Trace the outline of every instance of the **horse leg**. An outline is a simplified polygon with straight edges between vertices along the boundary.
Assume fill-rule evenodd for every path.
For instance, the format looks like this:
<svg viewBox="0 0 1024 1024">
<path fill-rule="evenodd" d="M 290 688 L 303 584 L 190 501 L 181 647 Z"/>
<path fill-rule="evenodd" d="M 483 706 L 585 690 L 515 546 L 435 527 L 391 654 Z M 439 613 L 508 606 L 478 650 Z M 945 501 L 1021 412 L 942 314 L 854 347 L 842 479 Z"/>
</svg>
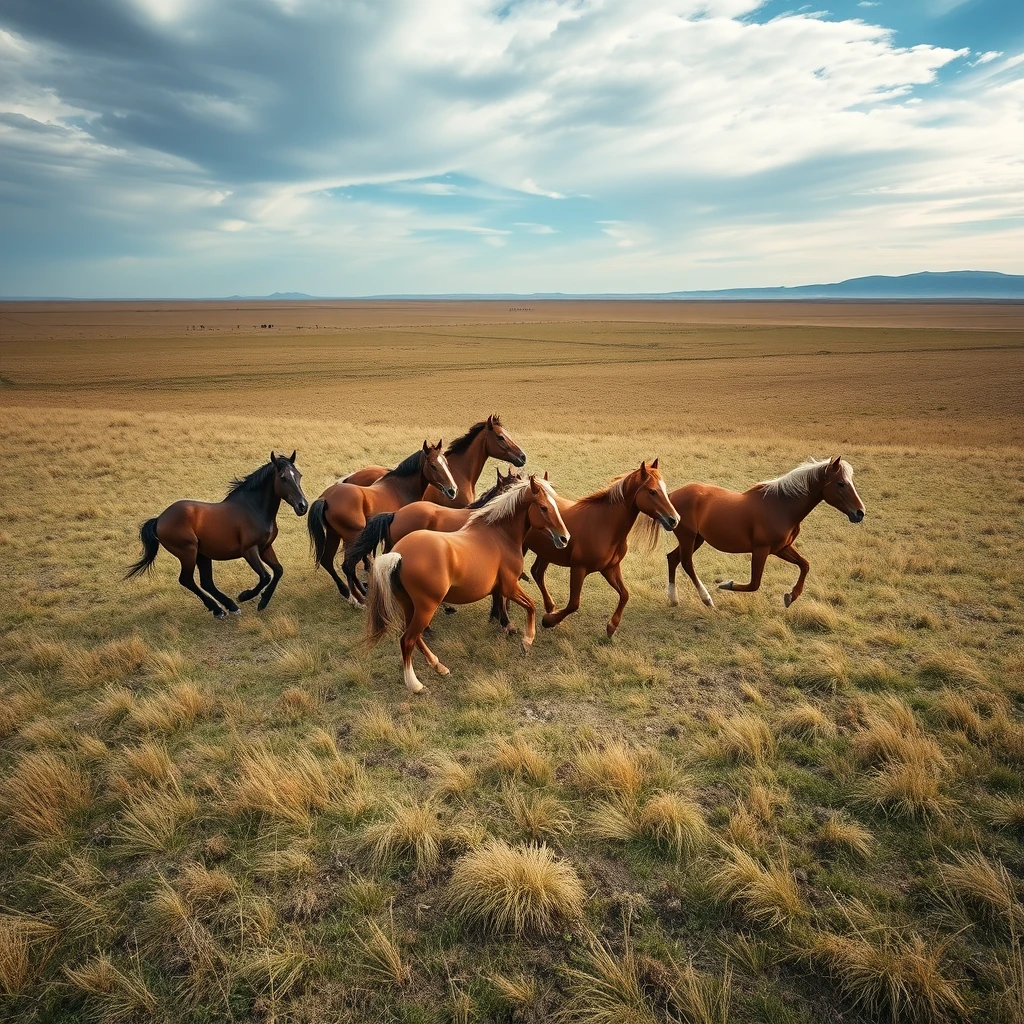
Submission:
<svg viewBox="0 0 1024 1024">
<path fill-rule="evenodd" d="M 197 546 L 186 549 L 185 553 L 177 556 L 181 564 L 181 570 L 179 576 L 179 583 L 187 590 L 198 596 L 208 610 L 212 612 L 216 618 L 226 618 L 226 612 L 195 583 L 194 574 L 198 555 Z"/>
<path fill-rule="evenodd" d="M 528 653 L 536 634 L 536 614 L 534 602 L 522 589 L 518 580 L 514 580 L 511 592 L 506 597 L 526 609 L 527 620 L 526 628 L 522 642 L 524 653 Z"/>
<path fill-rule="evenodd" d="M 719 589 L 741 592 L 756 592 L 760 587 L 764 566 L 770 550 L 768 547 L 758 547 L 752 552 L 751 571 L 751 580 L 749 584 L 736 584 L 732 580 L 721 583 Z"/>
<path fill-rule="evenodd" d="M 341 541 L 341 536 L 325 524 L 326 536 L 323 555 L 319 564 L 327 571 L 336 584 L 343 600 L 351 600 L 350 590 L 335 569 L 335 560 Z"/>
<path fill-rule="evenodd" d="M 271 577 L 263 565 L 255 545 L 242 551 L 242 556 L 259 578 L 257 584 L 253 587 L 244 591 L 239 595 L 238 600 L 242 602 L 248 601 L 260 593 L 270 581 Z"/>
<path fill-rule="evenodd" d="M 555 605 L 545 585 L 545 575 L 547 567 L 550 563 L 538 556 L 531 569 L 531 574 L 540 591 L 546 613 L 552 613 L 555 609 Z"/>
<path fill-rule="evenodd" d="M 412 661 L 413 650 L 421 643 L 423 631 L 429 623 L 437 606 L 427 609 L 418 606 L 408 597 L 403 603 L 406 610 L 406 627 L 400 642 L 403 661 L 403 671 L 405 684 L 409 690 L 415 693 L 422 692 L 424 687 L 417 677 Z"/>
<path fill-rule="evenodd" d="M 706 587 L 696 574 L 693 564 L 692 557 L 693 553 L 704 543 L 704 538 L 697 533 L 689 549 L 681 547 L 682 555 L 682 564 L 684 569 L 697 591 L 702 601 L 707 607 L 714 608 L 714 603 Z"/>
<path fill-rule="evenodd" d="M 260 553 L 261 560 L 270 567 L 273 575 L 270 583 L 262 594 L 256 610 L 261 611 L 267 607 L 274 593 L 283 574 L 283 568 L 274 551 L 272 544 L 268 544 Z"/>
<path fill-rule="evenodd" d="M 450 675 L 449 669 L 442 664 L 426 643 L 421 635 L 417 642 L 417 645 L 426 658 L 428 665 L 441 675 Z"/>
<path fill-rule="evenodd" d="M 204 590 L 222 604 L 231 614 L 240 615 L 241 611 L 235 602 L 216 587 L 213 577 L 212 562 L 209 557 L 199 554 L 195 557 L 199 573 L 201 585 Z"/>
<path fill-rule="evenodd" d="M 608 637 L 612 637 L 620 623 L 625 606 L 629 599 L 629 592 L 622 579 L 620 562 L 601 572 L 603 576 L 619 595 L 619 600 L 616 608 L 606 628 Z"/>
<path fill-rule="evenodd" d="M 356 574 L 356 566 L 347 559 L 343 559 L 343 571 L 345 574 L 350 594 L 349 599 L 351 603 L 361 607 L 363 606 L 366 593 L 365 589 Z"/>
<path fill-rule="evenodd" d="M 674 607 L 678 605 L 678 600 L 675 580 L 677 567 L 680 565 L 682 542 L 676 549 L 667 553 L 668 573 L 668 599 L 669 605 Z"/>
<path fill-rule="evenodd" d="M 554 627 L 579 608 L 581 591 L 585 579 L 589 572 L 584 566 L 572 566 L 570 572 L 570 594 L 568 602 L 562 610 L 554 612 L 547 612 L 542 619 L 542 625 L 547 628 Z"/>
<path fill-rule="evenodd" d="M 798 579 L 792 591 L 784 595 L 784 603 L 787 608 L 801 596 L 809 569 L 809 561 L 797 551 L 792 544 L 774 553 L 781 559 L 798 566 L 800 570 Z"/>
<path fill-rule="evenodd" d="M 511 627 L 507 612 L 507 602 L 502 596 L 499 588 L 492 592 L 492 604 L 489 616 L 489 620 L 496 620 L 501 628 L 508 633 L 516 632 L 513 626 Z"/>
</svg>

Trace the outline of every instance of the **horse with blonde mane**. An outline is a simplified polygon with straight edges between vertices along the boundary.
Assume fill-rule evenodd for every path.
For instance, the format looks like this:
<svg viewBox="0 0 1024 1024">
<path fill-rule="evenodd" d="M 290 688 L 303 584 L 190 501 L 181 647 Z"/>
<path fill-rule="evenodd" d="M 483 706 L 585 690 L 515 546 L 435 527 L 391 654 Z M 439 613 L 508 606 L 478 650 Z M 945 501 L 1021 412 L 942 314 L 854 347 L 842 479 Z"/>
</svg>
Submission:
<svg viewBox="0 0 1024 1024">
<path fill-rule="evenodd" d="M 558 549 L 544 531 L 531 530 L 526 539 L 527 546 L 538 555 L 530 571 L 542 595 L 545 611 L 541 624 L 552 628 L 579 608 L 583 583 L 588 575 L 599 571 L 620 598 L 606 629 L 610 638 L 619 626 L 629 594 L 621 576 L 621 563 L 626 554 L 631 531 L 638 533 L 650 551 L 656 547 L 660 530 L 673 531 L 679 520 L 659 470 L 657 457 L 649 466 L 643 461 L 637 469 L 619 476 L 606 488 L 578 500 L 559 499 L 559 509 L 571 536 L 569 546 Z M 545 571 L 550 564 L 570 567 L 570 595 L 567 605 L 558 612 L 545 584 Z"/>
<path fill-rule="evenodd" d="M 405 624 L 401 644 L 405 684 L 413 693 L 424 690 L 412 664 L 412 651 L 418 646 L 432 668 L 442 676 L 450 673 L 423 641 L 423 633 L 442 601 L 457 605 L 473 603 L 489 596 L 518 604 L 526 610 L 527 621 L 523 641 L 524 652 L 532 646 L 536 629 L 534 603 L 520 586 L 525 538 L 531 528 L 547 531 L 555 548 L 564 548 L 571 539 L 558 510 L 557 495 L 549 483 L 532 475 L 472 514 L 464 527 L 450 534 L 421 530 L 408 534 L 396 543 L 392 551 L 374 560 L 367 597 L 367 642 L 373 647 L 390 628 Z"/>
<path fill-rule="evenodd" d="M 853 484 L 853 468 L 839 456 L 826 460 L 809 460 L 780 477 L 757 484 L 742 493 L 703 483 L 690 483 L 669 495 L 680 519 L 674 533 L 680 545 L 668 555 L 668 595 L 671 606 L 678 603 L 675 581 L 676 568 L 681 563 L 706 607 L 714 607 L 711 596 L 695 572 L 691 556 L 705 541 L 723 553 L 752 553 L 750 583 L 738 584 L 731 580 L 719 584 L 719 589 L 740 592 L 757 592 L 769 554 L 800 567 L 799 577 L 792 591 L 783 596 L 787 608 L 802 594 L 810 563 L 794 547 L 803 520 L 823 501 L 844 513 L 853 524 L 862 522 L 866 510 Z"/>
</svg>

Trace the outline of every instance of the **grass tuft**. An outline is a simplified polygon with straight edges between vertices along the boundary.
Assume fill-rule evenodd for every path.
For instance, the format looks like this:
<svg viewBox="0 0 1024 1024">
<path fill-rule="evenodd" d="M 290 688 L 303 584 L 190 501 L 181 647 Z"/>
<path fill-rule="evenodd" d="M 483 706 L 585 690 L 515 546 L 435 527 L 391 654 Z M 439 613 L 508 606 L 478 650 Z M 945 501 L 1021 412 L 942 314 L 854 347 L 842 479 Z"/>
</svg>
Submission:
<svg viewBox="0 0 1024 1024">
<path fill-rule="evenodd" d="M 431 802 L 419 803 L 401 803 L 393 801 L 388 805 L 385 818 L 366 824 L 357 838 L 357 846 L 375 870 L 394 860 L 413 859 L 418 870 L 429 871 L 437 866 L 446 836 L 436 808 Z"/>
<path fill-rule="evenodd" d="M 668 850 L 678 859 L 692 857 L 705 847 L 710 835 L 708 827 L 700 808 L 691 801 L 671 792 L 661 792 L 652 796 L 640 810 L 637 823 L 640 832 L 651 839 L 656 845 Z"/>
<path fill-rule="evenodd" d="M 384 931 L 376 921 L 366 920 L 361 927 L 366 931 L 354 930 L 352 936 L 354 945 L 360 954 L 364 972 L 373 980 L 391 985 L 403 985 L 410 980 L 411 971 L 404 959 L 394 934 L 394 921 L 391 922 L 390 934 Z"/>
<path fill-rule="evenodd" d="M 586 900 L 585 891 L 573 865 L 556 857 L 546 845 L 511 846 L 499 840 L 494 840 L 462 856 L 456 864 L 449 883 L 447 901 L 451 910 L 462 920 L 496 933 L 511 933 L 517 936 L 554 934 L 563 924 L 578 921 L 582 916 Z"/>
<path fill-rule="evenodd" d="M 711 889 L 719 899 L 728 903 L 751 923 L 771 927 L 789 927 L 806 914 L 806 908 L 795 879 L 784 858 L 779 864 L 763 865 L 746 851 L 735 846 L 725 846 L 726 859 L 710 876 Z"/>
<path fill-rule="evenodd" d="M 638 753 L 624 743 L 616 741 L 602 746 L 591 745 L 578 750 L 571 762 L 573 778 L 577 786 L 583 791 L 597 793 L 618 800 L 630 800 L 637 796 L 647 780 L 645 769 Z"/>
<path fill-rule="evenodd" d="M 79 766 L 68 760 L 48 752 L 33 752 L 24 755 L 16 762 L 13 769 L 0 784 L 0 806 L 18 832 L 41 844 L 58 841 L 65 838 L 73 816 L 87 809 L 93 802 L 93 789 Z"/>
</svg>

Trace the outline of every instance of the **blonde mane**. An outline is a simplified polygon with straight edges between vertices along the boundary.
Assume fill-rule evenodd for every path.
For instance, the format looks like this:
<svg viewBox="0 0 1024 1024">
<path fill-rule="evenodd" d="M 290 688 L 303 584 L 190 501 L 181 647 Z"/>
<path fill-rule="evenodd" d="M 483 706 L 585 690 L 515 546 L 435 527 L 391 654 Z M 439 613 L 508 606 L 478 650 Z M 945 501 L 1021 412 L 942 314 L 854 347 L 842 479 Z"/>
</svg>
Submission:
<svg viewBox="0 0 1024 1024">
<path fill-rule="evenodd" d="M 605 502 L 609 504 L 622 504 L 625 499 L 625 481 L 632 471 L 618 475 L 602 490 L 578 499 L 578 503 L 592 503 Z"/>
<path fill-rule="evenodd" d="M 504 521 L 515 515 L 523 502 L 525 493 L 530 486 L 532 478 L 541 487 L 553 502 L 557 498 L 552 486 L 547 481 L 534 477 L 519 482 L 503 494 L 497 496 L 485 506 L 473 512 L 466 525 L 481 522 L 493 525 Z"/>
<path fill-rule="evenodd" d="M 781 497 L 801 497 L 809 494 L 811 484 L 832 460 L 827 458 L 822 460 L 809 459 L 788 472 L 776 478 L 758 483 L 756 487 L 761 488 L 766 495 Z M 841 459 L 840 466 L 844 479 L 848 482 L 852 481 L 854 468 L 847 462 Z"/>
</svg>

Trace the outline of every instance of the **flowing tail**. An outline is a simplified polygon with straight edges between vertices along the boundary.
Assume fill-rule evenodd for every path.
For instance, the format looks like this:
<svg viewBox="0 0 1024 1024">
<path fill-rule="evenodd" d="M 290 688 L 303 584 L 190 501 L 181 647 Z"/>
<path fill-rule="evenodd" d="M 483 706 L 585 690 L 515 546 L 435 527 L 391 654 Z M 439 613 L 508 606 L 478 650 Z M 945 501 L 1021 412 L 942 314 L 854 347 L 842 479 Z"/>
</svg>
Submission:
<svg viewBox="0 0 1024 1024">
<path fill-rule="evenodd" d="M 400 553 L 392 552 L 381 556 L 375 560 L 372 567 L 366 600 L 366 640 L 369 646 L 373 646 L 380 642 L 389 629 L 401 625 L 404 618 L 403 608 L 397 598 L 396 590 L 401 587 L 400 572 L 402 557 Z"/>
<path fill-rule="evenodd" d="M 308 530 L 311 550 L 314 556 L 316 565 L 322 564 L 326 549 L 327 537 L 327 531 L 326 516 L 327 504 L 325 500 L 321 498 L 313 502 L 309 509 L 306 521 Z"/>
<path fill-rule="evenodd" d="M 146 521 L 140 529 L 140 538 L 143 545 L 143 553 L 140 559 L 131 566 L 124 578 L 131 579 L 149 572 L 159 552 L 160 544 L 157 534 L 157 528 L 158 516 Z"/>
<path fill-rule="evenodd" d="M 350 545 L 346 546 L 344 562 L 346 572 L 354 571 L 355 566 L 367 556 L 374 555 L 379 547 L 383 546 L 385 553 L 391 550 L 390 526 L 395 517 L 394 511 L 373 516 L 367 522 L 365 527 Z"/>
</svg>

